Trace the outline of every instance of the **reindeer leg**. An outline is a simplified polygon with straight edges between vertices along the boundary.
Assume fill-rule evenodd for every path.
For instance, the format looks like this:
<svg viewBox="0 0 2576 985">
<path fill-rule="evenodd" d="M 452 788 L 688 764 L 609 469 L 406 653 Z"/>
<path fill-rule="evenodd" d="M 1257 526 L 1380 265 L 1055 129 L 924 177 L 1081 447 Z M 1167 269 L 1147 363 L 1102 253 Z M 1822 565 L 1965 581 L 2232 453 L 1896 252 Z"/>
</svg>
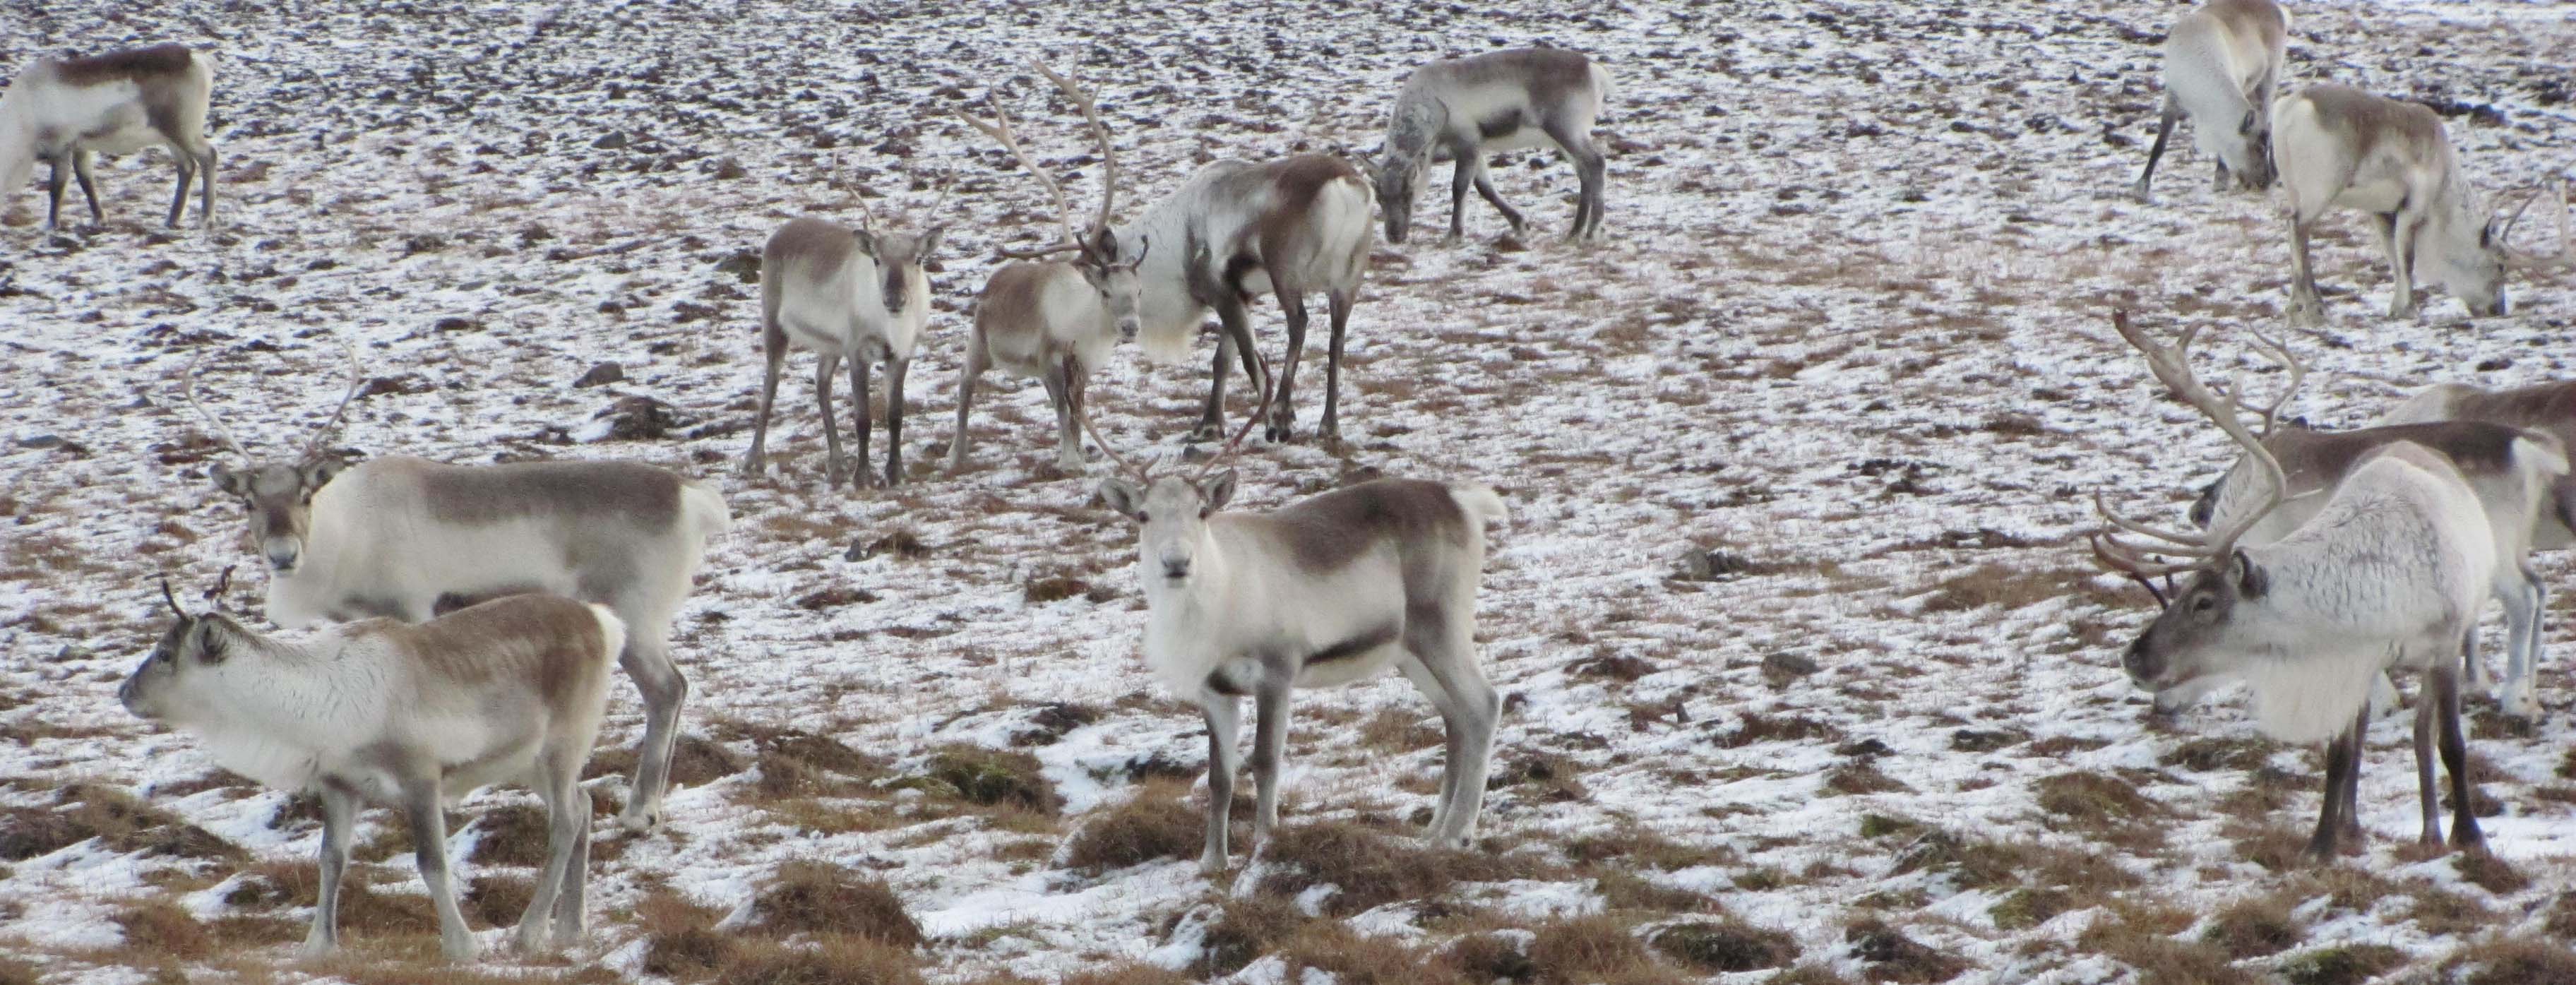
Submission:
<svg viewBox="0 0 2576 985">
<path fill-rule="evenodd" d="M 1256 401 L 1270 384 L 1260 368 L 1246 314 L 1239 295 L 1228 289 L 1212 302 L 1223 329 L 1214 366 L 1209 397 L 1199 429 L 1193 436 L 1194 440 L 1223 440 L 1223 399 L 1228 360 L 1239 360 L 1251 383 Z"/>
<path fill-rule="evenodd" d="M 2293 204 L 2290 219 L 2290 256 L 2292 268 L 2291 303 L 2287 318 L 2294 324 L 2320 328 L 2325 324 L 2323 304 L 2314 281 L 2308 245 L 2307 222 L 2299 217 L 2297 206 Z"/>
<path fill-rule="evenodd" d="M 670 762 L 675 744 L 678 718 L 689 688 L 668 650 L 669 623 L 667 613 L 648 616 L 635 605 L 608 603 L 630 626 L 626 645 L 620 655 L 620 665 L 637 686 L 646 710 L 646 728 L 626 804 L 618 819 L 622 827 L 638 832 L 652 829 L 662 821 L 662 801 L 668 785 Z"/>
<path fill-rule="evenodd" d="M 2346 798 L 2345 783 L 2357 781 L 2357 765 L 2359 741 L 2363 721 L 2358 720 L 2343 733 L 2329 743 L 2327 752 L 2326 783 L 2318 823 L 2306 851 L 2310 860 L 2322 862 L 2335 858 Z"/>
<path fill-rule="evenodd" d="M 1286 320 L 1287 344 L 1286 359 L 1277 371 L 1275 389 L 1271 394 L 1270 420 L 1265 427 L 1265 441 L 1286 442 L 1292 439 L 1295 416 L 1293 400 L 1293 384 L 1302 356 L 1309 316 L 1302 292 L 1284 287 L 1276 292 Z"/>
<path fill-rule="evenodd" d="M 1411 606 L 1403 639 L 1407 653 L 1399 668 L 1435 703 L 1443 718 L 1446 743 L 1441 800 L 1427 835 L 1438 845 L 1464 848 L 1474 837 L 1490 765 L 1492 742 L 1500 720 L 1500 698 L 1475 662 L 1472 625 L 1444 607 Z"/>
<path fill-rule="evenodd" d="M 2416 244 L 2423 222 L 2419 217 L 2411 220 L 2403 215 L 2393 215 L 2391 219 L 2392 273 L 2395 284 L 2395 293 L 2388 314 L 2389 318 L 2410 319 L 2416 316 L 2418 308 L 2414 293 L 2412 262 L 2415 254 Z"/>
<path fill-rule="evenodd" d="M 1236 697 L 1203 690 L 1198 700 L 1209 735 L 1208 775 L 1209 800 L 1205 846 L 1201 860 L 1202 874 L 1213 876 L 1222 873 L 1227 866 L 1230 813 L 1237 771 L 1240 765 L 1239 747 L 1240 707 Z"/>
<path fill-rule="evenodd" d="M 2437 717 L 2431 704 L 2441 688 L 2432 678 L 2446 675 L 2445 668 L 2435 667 L 2428 672 L 2423 705 L 2417 708 L 2412 738 L 2423 824 L 2418 842 L 2428 846 L 2441 846 L 2442 834 L 2439 822 L 2439 804 L 2434 775 L 2434 731 Z"/>
<path fill-rule="evenodd" d="M 1317 432 L 1319 438 L 1330 444 L 1337 444 L 1340 438 L 1337 417 L 1339 364 L 1342 360 L 1348 319 L 1356 300 L 1356 288 L 1328 292 L 1329 329 L 1326 394 L 1323 413 Z"/>
<path fill-rule="evenodd" d="M 553 933 L 556 946 L 581 946 L 586 936 L 586 875 L 591 843 L 590 800 L 579 784 L 579 770 L 576 766 L 569 787 L 567 801 L 579 822 L 573 826 L 576 837 L 567 861 L 563 882 L 553 908 Z M 586 761 L 588 749 L 584 749 L 579 761 Z"/>
<path fill-rule="evenodd" d="M 1524 215 L 1507 204 L 1499 195 L 1491 181 L 1488 164 L 1480 153 L 1474 156 L 1473 186 L 1479 196 L 1500 213 L 1506 220 L 1515 236 L 1519 235 L 1525 230 L 1526 222 Z"/>
<path fill-rule="evenodd" d="M 328 954 L 339 946 L 336 917 L 342 879 L 351 856 L 351 826 L 359 807 L 355 792 L 335 784 L 325 782 L 318 791 L 323 812 L 324 830 L 319 852 L 319 892 L 308 935 L 302 951 L 309 956 Z"/>
<path fill-rule="evenodd" d="M 873 424 L 873 414 L 871 384 L 869 376 L 870 360 L 864 355 L 851 357 L 850 366 L 851 395 L 854 403 L 856 457 L 852 477 L 854 488 L 864 488 L 874 484 L 870 460 L 870 448 Z"/>
<path fill-rule="evenodd" d="M 965 353 L 965 363 L 960 375 L 955 425 L 947 459 L 947 470 L 953 473 L 962 469 L 965 462 L 969 441 L 969 416 L 977 382 L 987 367 L 984 338 L 981 329 L 976 329 L 970 336 Z"/>
<path fill-rule="evenodd" d="M 841 359 L 838 355 L 825 354 L 820 357 L 816 378 L 816 393 L 827 444 L 827 486 L 836 490 L 844 473 L 844 460 L 832 403 L 831 390 Z"/>
<path fill-rule="evenodd" d="M 2182 113 L 2177 102 L 2169 93 L 2162 105 L 2157 135 L 2151 147 L 2145 168 L 2134 187 L 2134 195 L 2141 203 L 2152 203 L 2150 188 L 2152 175 L 2167 146 L 2169 138 Z"/>
<path fill-rule="evenodd" d="M 418 770 L 399 781 L 418 867 L 439 918 L 442 955 L 450 962 L 464 962 L 474 958 L 477 948 L 457 905 L 444 843 L 446 836 L 439 779 L 432 768 Z"/>
<path fill-rule="evenodd" d="M 1211 386 L 1199 426 L 1192 434 L 1192 441 L 1223 441 L 1222 407 L 1229 362 L 1233 359 L 1234 337 L 1230 329 L 1220 334 L 1213 364 Z"/>
<path fill-rule="evenodd" d="M 210 143 L 204 143 L 200 149 L 201 161 L 196 169 L 201 185 L 200 224 L 202 228 L 213 228 L 215 224 L 214 186 L 218 157 L 217 153 Z"/>
<path fill-rule="evenodd" d="M 764 318 L 762 335 L 765 360 L 764 376 L 754 428 L 754 438 L 741 466 L 740 473 L 744 478 L 757 478 L 764 472 L 765 433 L 772 414 L 775 397 L 789 345 L 788 340 L 773 314 Z"/>
<path fill-rule="evenodd" d="M 70 175 L 68 167 L 70 152 L 66 151 L 49 158 L 48 198 L 47 229 L 58 229 L 60 204 Z"/>
<path fill-rule="evenodd" d="M 166 227 L 176 228 L 182 218 L 192 182 L 200 165 L 198 156 L 173 144 L 172 148 L 177 174 L 176 185 L 165 222 Z"/>
<path fill-rule="evenodd" d="M 91 225 L 95 227 L 104 226 L 103 214 L 92 173 L 94 153 L 86 149 L 72 151 L 72 159 L 76 181 L 86 200 L 93 217 Z"/>
<path fill-rule="evenodd" d="M 1285 757 L 1285 742 L 1295 670 L 1283 662 L 1265 662 L 1262 677 L 1255 689 L 1255 742 L 1250 764 L 1257 778 L 1253 844 L 1253 855 L 1259 857 L 1277 823 L 1278 790 Z"/>
<path fill-rule="evenodd" d="M 1057 457 L 1057 469 L 1069 475 L 1079 475 L 1084 469 L 1084 461 L 1080 452 L 1078 429 L 1074 413 L 1072 386 L 1070 377 L 1072 357 L 1068 356 L 1063 362 L 1049 365 L 1041 375 L 1041 380 L 1048 394 L 1059 423 L 1059 453 Z"/>
<path fill-rule="evenodd" d="M 516 929 L 516 945 L 523 954 L 536 955 L 549 950 L 549 919 L 554 913 L 581 828 L 586 827 L 589 814 L 587 797 L 578 788 L 578 767 L 567 765 L 568 759 L 579 759 L 579 754 L 551 741 L 539 754 L 530 783 L 545 805 L 548 822 L 548 854 Z"/>
<path fill-rule="evenodd" d="M 2507 714 L 2531 720 L 2539 718 L 2541 709 L 2533 690 L 2546 592 L 2544 583 L 2529 566 L 2519 567 L 2521 582 L 2508 592 L 2509 648 L 2506 678 L 2496 696 L 2501 707 Z"/>
<path fill-rule="evenodd" d="M 1542 122 L 1542 128 L 1566 153 L 1577 168 L 1580 186 L 1576 217 L 1567 237 L 1569 241 L 1595 237 L 1602 220 L 1606 179 L 1606 159 L 1588 133 L 1575 130 L 1564 120 L 1551 117 Z"/>
<path fill-rule="evenodd" d="M 1480 169 L 1481 155 L 1472 149 L 1456 154 L 1454 162 L 1452 192 L 1453 205 L 1449 239 L 1454 241 L 1463 237 L 1463 212 L 1468 191 L 1480 180 Z"/>
<path fill-rule="evenodd" d="M 2430 710 L 2439 717 L 2439 749 L 2444 767 L 2451 781 L 2453 803 L 2453 827 L 2449 843 L 2456 849 L 2484 850 L 2485 841 L 2474 814 L 2474 786 L 2468 770 L 2459 691 L 2456 677 L 2438 669 L 2429 679 L 2427 701 Z"/>
<path fill-rule="evenodd" d="M 889 358 L 887 365 L 887 404 L 888 450 L 886 470 L 886 484 L 890 488 L 900 484 L 902 476 L 902 433 L 905 410 L 905 385 L 909 364 L 909 359 Z"/>
</svg>

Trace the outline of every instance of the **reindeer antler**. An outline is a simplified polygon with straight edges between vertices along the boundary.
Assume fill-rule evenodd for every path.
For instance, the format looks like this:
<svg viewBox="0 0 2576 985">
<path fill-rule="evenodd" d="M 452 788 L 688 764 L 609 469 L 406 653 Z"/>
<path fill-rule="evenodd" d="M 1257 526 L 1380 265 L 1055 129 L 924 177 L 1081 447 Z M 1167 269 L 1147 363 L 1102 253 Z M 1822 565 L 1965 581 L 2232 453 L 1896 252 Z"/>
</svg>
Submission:
<svg viewBox="0 0 2576 985">
<path fill-rule="evenodd" d="M 205 353 L 201 349 L 191 360 L 183 372 L 182 383 L 182 397 L 215 434 L 216 439 L 220 445 L 242 459 L 247 465 L 251 460 L 251 456 L 220 421 L 204 409 L 195 396 L 193 384 L 197 368 Z"/>
<path fill-rule="evenodd" d="M 1063 241 L 1049 246 L 1032 249 L 1001 248 L 996 251 L 1005 257 L 1015 259 L 1037 259 L 1079 249 L 1080 242 L 1072 220 L 1073 214 L 1061 187 L 1045 169 L 1021 147 L 1015 136 L 1006 112 L 994 92 L 989 89 L 985 97 L 996 117 L 996 124 L 989 125 L 954 107 L 950 110 L 958 119 L 1001 144 L 1044 189 L 1055 206 L 1062 227 Z"/>
<path fill-rule="evenodd" d="M 2306 371 L 2304 365 L 2291 354 L 2285 345 L 2257 331 L 2250 331 L 2258 350 L 2283 367 L 2289 379 L 2281 395 L 2263 409 L 2264 425 L 2258 438 L 2268 440 L 2272 435 L 2278 423 L 2281 411 L 2295 396 L 2303 382 Z"/>
<path fill-rule="evenodd" d="M 2553 179 L 2545 185 L 2528 192 L 2495 237 L 2516 266 L 2528 270 L 2541 271 L 2576 267 L 2576 236 L 2571 236 L 2569 210 L 2564 181 Z M 2510 238 L 2514 227 L 2531 205 L 2545 194 L 2555 202 L 2557 214 L 2558 249 L 2555 253 L 2542 254 L 2516 250 L 2511 245 Z"/>
<path fill-rule="evenodd" d="M 1085 119 L 1103 158 L 1102 198 L 1098 214 L 1089 231 L 1095 233 L 1110 227 L 1118 172 L 1115 152 L 1107 129 L 1091 96 L 1077 84 L 1038 60 L 1032 58 L 1032 65 L 1058 87 L 1068 99 L 1074 103 Z"/>
<path fill-rule="evenodd" d="M 314 431 L 299 456 L 299 462 L 310 462 L 330 438 L 334 437 L 349 405 L 358 394 L 365 382 L 358 355 L 354 347 L 344 342 L 343 347 L 349 361 L 350 384 L 330 419 Z"/>
<path fill-rule="evenodd" d="M 1252 428 L 1266 417 L 1266 413 L 1276 388 L 1270 384 L 1276 383 L 1266 364 L 1266 358 L 1256 351 L 1252 354 L 1261 371 L 1261 379 L 1255 382 L 1262 390 L 1262 398 L 1255 411 L 1244 423 L 1220 451 L 1208 459 L 1191 477 L 1194 482 L 1210 473 L 1221 463 L 1234 455 Z"/>
<path fill-rule="evenodd" d="M 2129 324 L 2126 309 L 2115 309 L 2111 318 L 2120 336 L 2144 355 L 2153 374 L 2186 403 L 2194 407 L 2240 445 L 2254 463 L 2266 489 L 2259 506 L 2205 539 L 2190 537 L 2120 516 L 2097 493 L 2095 506 L 2107 523 L 2119 530 L 2168 542 L 2153 546 L 2130 544 L 2111 531 L 2099 532 L 2092 537 L 2093 553 L 2106 564 L 2140 579 L 2189 569 L 2232 553 L 2236 541 L 2286 498 L 2287 480 L 2277 460 L 2241 420 L 2242 408 L 2233 387 L 2223 402 L 2198 382 L 2188 365 L 2188 353 L 2200 327 L 2188 328 L 2172 348 L 2160 345 Z M 2295 368 L 2296 362 L 2286 352 L 2266 340 L 2267 353 Z M 2178 562 L 2151 562 L 2150 554 L 2184 559 Z M 2291 385 L 2294 390 L 2303 371 L 2294 371 Z"/>
<path fill-rule="evenodd" d="M 188 615 L 182 607 L 176 602 L 174 593 L 171 587 L 168 574 L 164 572 L 157 575 L 160 587 L 166 603 L 173 613 L 184 619 Z"/>
<path fill-rule="evenodd" d="M 1081 374 L 1075 356 L 1068 354 L 1064 360 L 1066 377 L 1073 392 L 1070 396 L 1075 418 L 1084 432 L 1089 435 L 1119 470 L 1141 485 L 1149 482 L 1150 478 L 1145 470 L 1137 468 L 1117 452 L 1108 440 L 1096 430 L 1087 413 L 1087 378 Z"/>
<path fill-rule="evenodd" d="M 212 611 L 223 612 L 223 598 L 228 589 L 235 566 L 227 565 L 221 572 L 215 585 L 202 594 Z M 165 593 L 167 588 L 165 580 Z"/>
</svg>

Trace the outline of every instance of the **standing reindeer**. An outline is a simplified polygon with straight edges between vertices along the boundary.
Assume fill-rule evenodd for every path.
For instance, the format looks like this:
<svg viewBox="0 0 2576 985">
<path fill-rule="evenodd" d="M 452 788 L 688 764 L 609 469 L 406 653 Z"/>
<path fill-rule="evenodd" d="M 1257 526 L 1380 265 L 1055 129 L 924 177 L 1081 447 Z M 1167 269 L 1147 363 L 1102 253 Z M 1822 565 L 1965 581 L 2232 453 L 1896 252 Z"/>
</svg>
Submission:
<svg viewBox="0 0 2576 985">
<path fill-rule="evenodd" d="M 1507 516 L 1501 499 L 1486 487 L 1384 478 L 1322 494 L 1270 513 L 1221 512 L 1237 487 L 1234 470 L 1213 471 L 1239 444 L 1253 423 L 1248 420 L 1226 448 L 1189 476 L 1152 476 L 1128 466 L 1094 430 L 1093 437 L 1125 474 L 1101 482 L 1102 499 L 1140 527 L 1138 567 L 1149 609 L 1144 645 L 1146 664 L 1167 688 L 1198 703 L 1209 730 L 1209 811 L 1201 870 L 1213 876 L 1226 867 L 1229 816 L 1239 757 L 1240 696 L 1254 697 L 1256 720 L 1251 766 L 1259 778 L 1253 836 L 1256 854 L 1276 824 L 1278 781 L 1284 762 L 1290 698 L 1294 689 L 1333 686 L 1373 677 L 1393 665 L 1430 698 L 1443 719 L 1447 740 L 1443 779 L 1427 835 L 1440 845 L 1464 846 L 1474 837 L 1501 703 L 1477 662 L 1473 617 L 1489 525 Z"/>
<path fill-rule="evenodd" d="M 2141 201 L 2151 201 L 2150 181 L 2176 123 L 2188 115 L 2199 151 L 2215 159 L 2215 188 L 2225 189 L 2232 174 L 2240 187 L 2256 192 L 2268 188 L 2276 176 L 2271 158 L 2269 116 L 2285 57 L 2289 17 L 2271 0 L 2213 0 L 2176 21 L 2165 42 L 2165 85 L 2158 133 L 2134 192 Z"/>
<path fill-rule="evenodd" d="M 634 831 L 658 825 L 686 682 L 668 651 L 670 625 L 703 557 L 705 542 L 729 525 L 729 511 L 715 486 L 636 463 L 566 461 L 458 467 L 400 455 L 348 465 L 327 447 L 360 383 L 352 351 L 352 382 L 334 414 L 291 460 L 258 462 L 195 400 L 192 363 L 182 394 L 241 467 L 218 463 L 209 471 L 215 489 L 239 499 L 248 514 L 250 533 L 271 569 L 265 607 L 269 619 L 287 628 L 376 616 L 421 623 L 461 600 L 524 592 L 548 592 L 607 606 L 631 628 L 618 660 L 642 693 L 647 728 L 621 823 Z"/>
<path fill-rule="evenodd" d="M 817 218 L 795 218 L 777 230 L 765 244 L 761 268 L 764 375 L 753 440 L 740 469 L 745 478 L 762 474 L 765 436 L 785 359 L 791 347 L 814 350 L 819 357 L 815 386 L 827 445 L 826 483 L 836 489 L 846 469 L 832 407 L 831 382 L 842 359 L 849 358 L 858 457 L 854 486 L 865 486 L 871 421 L 868 369 L 884 362 L 888 397 L 886 486 L 901 483 L 905 376 L 926 324 L 929 288 L 921 263 L 936 247 L 944 228 L 936 225 L 919 234 L 877 231 L 862 202 L 864 225 L 854 230 Z"/>
<path fill-rule="evenodd" d="M 1552 48 L 1527 48 L 1434 62 L 1417 69 L 1404 81 L 1393 107 L 1380 159 L 1368 166 L 1384 213 L 1388 241 L 1400 244 L 1405 240 L 1415 200 L 1427 188 L 1430 164 L 1444 153 L 1453 163 L 1451 238 L 1462 236 L 1465 198 L 1470 186 L 1503 216 L 1517 236 L 1525 226 L 1524 216 L 1501 200 L 1487 176 L 1487 154 L 1554 145 L 1576 164 L 1581 192 L 1567 239 L 1595 237 L 1602 217 L 1607 162 L 1590 133 L 1610 94 L 1610 75 L 1584 54 Z"/>
<path fill-rule="evenodd" d="M 191 615 L 180 608 L 164 580 L 163 593 L 177 620 L 118 691 L 128 711 L 199 736 L 219 765 L 276 788 L 318 792 L 323 812 L 319 896 L 305 945 L 308 954 L 328 953 L 339 945 L 336 911 L 355 815 L 368 801 L 401 808 L 409 823 L 419 870 L 438 913 L 442 954 L 451 961 L 466 961 L 476 953 L 450 883 L 442 809 L 476 789 L 498 782 L 524 783 L 540 795 L 548 812 L 548 858 L 516 930 L 520 949 L 533 954 L 554 946 L 577 944 L 584 933 L 590 802 L 579 783 L 604 711 L 608 664 L 625 644 L 626 626 L 609 609 L 549 595 L 521 595 L 477 605 L 417 626 L 379 619 L 333 626 L 300 642 L 262 636 L 219 612 Z"/>
<path fill-rule="evenodd" d="M 212 225 L 216 151 L 204 135 L 212 84 L 212 56 L 175 43 L 65 60 L 41 57 L 24 67 L 0 98 L 0 196 L 15 194 L 26 183 L 39 159 L 50 164 L 48 227 L 57 227 L 67 177 L 76 177 L 97 225 L 104 220 L 91 169 L 94 154 L 127 154 L 158 143 L 170 149 L 179 174 L 166 224 L 176 228 L 184 211 L 191 178 L 201 178 L 200 224 Z"/>
<path fill-rule="evenodd" d="M 1306 154 L 1260 163 L 1224 159 L 1205 165 L 1130 225 L 1094 229 L 1083 248 L 1115 265 L 1133 265 L 1139 279 L 1139 342 L 1148 357 L 1169 361 L 1184 357 L 1204 315 L 1214 310 L 1222 325 L 1208 398 L 1195 438 L 1208 441 L 1224 436 L 1222 410 L 1228 364 L 1237 358 L 1270 409 L 1265 435 L 1271 441 L 1291 440 L 1295 415 L 1293 386 L 1308 326 L 1307 295 L 1320 290 L 1327 296 L 1330 322 L 1326 396 L 1317 434 L 1337 441 L 1338 376 L 1348 319 L 1363 280 L 1372 243 L 1370 186 L 1352 165 L 1330 155 Z M 1287 324 L 1287 359 L 1274 389 L 1256 353 L 1245 307 L 1263 292 L 1277 295 Z M 1090 101 L 1073 82 L 1039 65 L 1080 106 Z M 1078 247 L 1060 243 L 1030 254 L 1070 252 Z"/>
<path fill-rule="evenodd" d="M 2308 229 L 2327 209 L 2345 205 L 2377 216 L 2373 228 L 2386 252 L 2395 288 L 2388 317 L 2412 318 L 2418 311 L 2413 282 L 2419 271 L 2461 299 L 2474 317 L 2501 316 L 2509 309 L 2503 282 L 2510 258 L 2496 224 L 2488 219 L 2435 112 L 2421 104 L 2388 99 L 2339 85 L 2313 85 L 2274 104 L 2272 150 L 2286 194 L 2291 240 L 2293 322 L 2322 326 L 2325 311 L 2311 270 Z"/>
<path fill-rule="evenodd" d="M 2459 702 L 2460 659 L 2494 568 L 2494 540 L 2476 493 L 2445 458 L 2419 445 L 2401 442 L 2383 447 L 2356 466 L 2309 521 L 2276 542 L 2245 543 L 2243 537 L 2287 498 L 2289 486 L 2279 461 L 2242 423 L 2235 394 L 2222 402 L 2196 381 L 2186 361 L 2195 329 L 2169 349 L 2129 326 L 2125 311 L 2113 314 L 2118 332 L 2145 355 L 2155 376 L 2237 442 L 2251 461 L 2261 490 L 2252 507 L 2207 538 L 2167 531 L 2119 516 L 2097 497 L 2096 504 L 2110 528 L 2165 541 L 2151 546 L 2132 544 L 2110 530 L 2093 537 L 2094 556 L 2108 567 L 2141 579 L 2187 571 L 2193 576 L 2127 651 L 2123 664 L 2137 685 L 2161 691 L 2209 675 L 2242 676 L 2251 686 L 2258 726 L 2283 742 L 2331 739 L 2321 816 L 2307 851 L 2319 859 L 2333 856 L 2340 838 L 2358 838 L 2357 781 L 2372 684 L 2390 666 L 2421 667 L 2429 679 L 2414 735 L 2425 844 L 2442 844 L 2432 762 L 2436 726 L 2455 807 L 2451 845 L 2471 848 L 2484 843 L 2472 813 Z M 2182 560 L 2155 562 L 2156 553 Z"/>
<path fill-rule="evenodd" d="M 1021 258 L 991 274 L 977 303 L 958 389 L 957 423 L 947 462 L 951 472 L 963 467 L 969 444 L 968 423 L 976 384 L 987 367 L 997 365 L 1015 376 L 1042 380 L 1059 423 L 1058 470 L 1075 475 L 1085 468 L 1074 416 L 1090 371 L 1104 362 L 1115 343 L 1135 340 L 1140 329 L 1138 269 L 1152 249 L 1150 239 L 1140 241 L 1137 257 L 1121 263 L 1109 231 L 1118 174 L 1115 151 L 1093 101 L 1074 84 L 1040 65 L 1080 110 L 1087 121 L 1104 164 L 1100 209 L 1087 231 L 1080 231 L 1060 184 L 1018 144 L 1000 100 L 987 96 L 996 119 L 990 126 L 960 111 L 959 119 L 1000 143 L 1045 189 L 1062 223 L 1063 242 L 1034 250 L 1002 250 L 1003 256 Z M 1068 251 L 1074 254 L 1071 260 L 1028 261 Z"/>
</svg>

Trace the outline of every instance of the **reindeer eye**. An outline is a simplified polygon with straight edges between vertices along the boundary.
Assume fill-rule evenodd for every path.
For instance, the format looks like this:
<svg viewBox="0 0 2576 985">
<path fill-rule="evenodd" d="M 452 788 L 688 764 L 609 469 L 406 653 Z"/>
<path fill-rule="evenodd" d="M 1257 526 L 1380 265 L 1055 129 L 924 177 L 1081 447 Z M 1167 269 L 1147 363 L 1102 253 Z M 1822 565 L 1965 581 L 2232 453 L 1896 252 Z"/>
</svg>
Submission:
<svg viewBox="0 0 2576 985">
<path fill-rule="evenodd" d="M 2192 610 L 2196 613 L 2207 613 L 2215 608 L 2215 600 L 2206 594 L 2193 599 Z"/>
<path fill-rule="evenodd" d="M 1137 521 L 1141 524 L 1150 523 L 1150 514 L 1140 510 L 1137 515 Z"/>
<path fill-rule="evenodd" d="M 1198 518 L 1204 520 L 1211 516 L 1212 510 L 1207 508 L 1201 508 L 1198 512 Z"/>
</svg>

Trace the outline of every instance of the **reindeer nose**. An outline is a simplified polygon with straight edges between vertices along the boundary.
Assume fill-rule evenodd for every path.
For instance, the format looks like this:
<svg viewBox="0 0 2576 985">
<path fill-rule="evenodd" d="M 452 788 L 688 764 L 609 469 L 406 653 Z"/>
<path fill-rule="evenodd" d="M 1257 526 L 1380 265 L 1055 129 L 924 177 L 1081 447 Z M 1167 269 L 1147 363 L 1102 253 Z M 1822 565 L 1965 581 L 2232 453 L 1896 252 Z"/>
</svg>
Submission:
<svg viewBox="0 0 2576 985">
<path fill-rule="evenodd" d="M 1175 580 L 1186 578 L 1190 568 L 1190 562 L 1186 559 L 1175 560 L 1171 559 L 1165 559 L 1163 565 L 1166 577 Z"/>
<path fill-rule="evenodd" d="M 117 694 L 118 699 L 121 705 L 131 712 L 134 708 L 136 693 L 134 678 L 129 677 L 121 684 Z"/>
<path fill-rule="evenodd" d="M 2152 679 L 2154 675 L 2150 671 L 2144 636 L 2132 642 L 2124 654 L 2123 665 L 2128 674 L 2136 681 L 2144 682 Z"/>
<path fill-rule="evenodd" d="M 1132 318 L 1119 321 L 1118 328 L 1121 341 L 1132 342 L 1136 339 L 1140 331 L 1140 323 Z"/>
</svg>

